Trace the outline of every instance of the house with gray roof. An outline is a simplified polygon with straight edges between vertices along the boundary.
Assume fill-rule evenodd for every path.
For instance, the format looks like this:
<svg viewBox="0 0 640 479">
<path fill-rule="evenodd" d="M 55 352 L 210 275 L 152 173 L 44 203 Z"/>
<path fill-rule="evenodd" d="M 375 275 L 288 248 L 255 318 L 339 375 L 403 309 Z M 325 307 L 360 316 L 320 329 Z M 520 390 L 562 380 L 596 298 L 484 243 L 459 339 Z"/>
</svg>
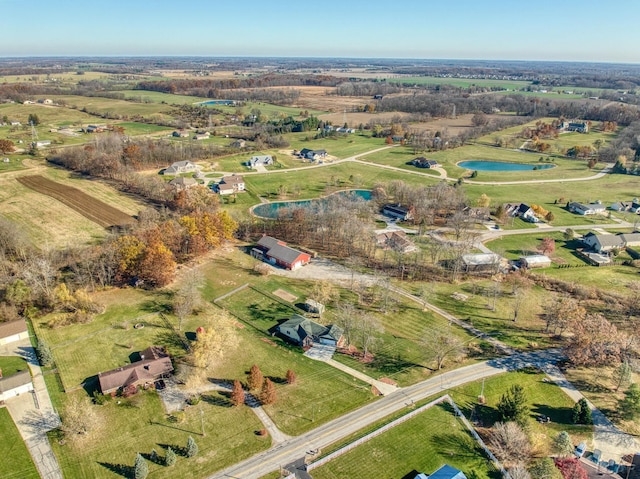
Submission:
<svg viewBox="0 0 640 479">
<path fill-rule="evenodd" d="M 174 162 L 174 163 L 163 171 L 163 175 L 175 175 L 187 173 L 192 173 L 196 171 L 199 167 L 194 163 L 185 160 L 185 161 Z"/>
<path fill-rule="evenodd" d="M 98 378 L 100 389 L 103 394 L 111 394 L 125 388 L 152 385 L 159 379 L 167 377 L 172 373 L 174 369 L 170 358 L 163 347 L 159 346 L 151 346 L 140 353 L 140 360 L 119 368 L 103 373 L 99 373 Z"/>
<path fill-rule="evenodd" d="M 572 202 L 567 205 L 568 210 L 572 213 L 582 215 L 587 215 L 604 214 L 606 211 L 606 206 L 598 202 L 591 203 L 585 204 L 576 202 Z"/>
<path fill-rule="evenodd" d="M 306 317 L 297 314 L 293 314 L 291 318 L 278 325 L 276 331 L 291 341 L 303 347 L 309 347 L 316 343 L 331 346 L 338 346 L 342 345 L 343 333 L 342 329 L 335 325 L 324 326 Z"/>
<path fill-rule="evenodd" d="M 620 235 L 608 234 L 597 234 L 591 232 L 583 236 L 582 241 L 587 247 L 597 253 L 609 252 L 615 249 L 623 249 L 625 246 L 624 238 Z"/>
<path fill-rule="evenodd" d="M 274 162 L 272 155 L 258 155 L 252 156 L 248 161 L 246 165 L 253 169 L 260 165 L 263 166 L 272 165 Z"/>
<path fill-rule="evenodd" d="M 3 377 L 0 372 L 0 403 L 6 400 L 34 390 L 30 371 L 26 369 L 9 376 Z"/>
<path fill-rule="evenodd" d="M 323 149 L 315 150 L 304 148 L 299 152 L 299 156 L 313 161 L 326 158 L 327 154 L 327 151 Z"/>
</svg>

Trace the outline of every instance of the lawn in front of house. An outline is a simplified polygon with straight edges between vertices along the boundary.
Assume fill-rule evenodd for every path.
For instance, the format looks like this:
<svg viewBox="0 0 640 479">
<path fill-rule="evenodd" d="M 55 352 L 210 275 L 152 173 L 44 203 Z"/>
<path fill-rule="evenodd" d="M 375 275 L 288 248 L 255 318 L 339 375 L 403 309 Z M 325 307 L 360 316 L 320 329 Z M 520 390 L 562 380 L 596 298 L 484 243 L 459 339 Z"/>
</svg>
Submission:
<svg viewBox="0 0 640 479">
<path fill-rule="evenodd" d="M 26 360 L 24 358 L 17 356 L 0 356 L 0 370 L 2 374 L 2 377 L 7 377 L 21 371 L 29 370 Z"/>
<path fill-rule="evenodd" d="M 572 421 L 572 409 L 575 403 L 559 386 L 545 379 L 546 375 L 531 367 L 530 369 L 493 376 L 483 381 L 473 382 L 453 389 L 448 392 L 467 418 L 471 418 L 483 427 L 490 427 L 501 418 L 496 408 L 501 396 L 513 385 L 522 386 L 530 412 L 528 416 L 528 426 L 530 430 L 530 436 L 534 441 L 534 447 L 543 455 L 550 454 L 551 439 L 562 431 L 567 431 L 571 436 L 575 444 L 583 441 L 589 441 L 593 433 L 593 426 L 575 425 Z M 550 417 L 550 422 L 541 423 L 537 421 L 538 414 Z M 483 391 L 486 402 L 483 406 L 478 403 L 478 397 Z"/>
<path fill-rule="evenodd" d="M 3 407 L 0 410 L 0 450 L 2 453 L 0 456 L 0 477 L 6 478 L 37 479 L 40 477 L 27 448 L 22 438 L 7 409 Z"/>
<path fill-rule="evenodd" d="M 421 472 L 430 474 L 443 465 L 448 464 L 461 470 L 469 477 L 481 479 L 496 479 L 500 476 L 461 421 L 457 418 L 450 405 L 445 403 L 437 405 L 375 437 L 312 471 L 313 477 L 319 479 L 332 479 L 352 477 L 412 477 Z"/>
<path fill-rule="evenodd" d="M 111 478 L 123 475 L 130 478 L 137 453 L 141 453 L 147 460 L 151 477 L 204 477 L 214 472 L 251 456 L 271 446 L 270 437 L 263 438 L 255 435 L 263 426 L 252 411 L 246 406 L 236 408 L 230 405 L 228 398 L 217 392 L 206 393 L 198 405 L 190 407 L 182 413 L 174 415 L 178 421 L 173 421 L 166 415 L 160 398 L 155 391 L 142 391 L 129 398 L 115 398 L 102 405 L 90 405 L 100 418 L 101 427 L 84 438 L 76 441 L 67 439 L 62 443 L 52 434 L 51 443 L 65 477 Z M 177 462 L 172 468 L 148 460 L 153 449 L 164 459 L 167 447 L 171 447 L 177 454 Z M 185 447 L 189 436 L 193 437 L 199 449 L 198 455 L 192 458 L 185 457 L 179 452 Z M 71 394 L 85 394 L 82 390 Z M 202 437 L 202 423 L 205 433 Z"/>
</svg>

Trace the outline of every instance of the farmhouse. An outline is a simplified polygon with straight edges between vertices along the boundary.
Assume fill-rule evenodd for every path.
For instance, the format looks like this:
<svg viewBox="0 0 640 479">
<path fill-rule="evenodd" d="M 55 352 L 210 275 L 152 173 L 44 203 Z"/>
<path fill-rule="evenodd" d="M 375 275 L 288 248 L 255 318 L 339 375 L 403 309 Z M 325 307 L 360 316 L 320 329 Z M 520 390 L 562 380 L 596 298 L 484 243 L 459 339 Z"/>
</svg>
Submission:
<svg viewBox="0 0 640 479">
<path fill-rule="evenodd" d="M 613 203 L 609 208 L 614 211 L 619 211 L 621 212 L 628 211 L 632 213 L 640 213 L 640 201 L 638 198 L 634 198 L 630 201 L 622 201 Z"/>
<path fill-rule="evenodd" d="M 250 168 L 255 169 L 259 165 L 265 166 L 274 164 L 273 156 L 269 155 L 258 155 L 256 156 L 252 156 L 247 163 Z"/>
<path fill-rule="evenodd" d="M 27 326 L 24 319 L 19 319 L 17 320 L 4 322 L 0 322 L 0 346 L 29 338 Z"/>
<path fill-rule="evenodd" d="M 210 138 L 210 133 L 208 132 L 203 132 L 201 133 L 196 133 L 193 138 L 193 139 L 198 140 L 204 140 Z"/>
<path fill-rule="evenodd" d="M 412 160 L 411 163 L 413 165 L 420 168 L 436 168 L 441 166 L 436 160 L 424 158 L 425 157 L 419 157 Z"/>
<path fill-rule="evenodd" d="M 0 403 L 8 399 L 34 390 L 34 389 L 30 372 L 27 368 L 27 370 L 21 371 L 3 378 L 0 372 Z"/>
<path fill-rule="evenodd" d="M 190 134 L 188 131 L 184 130 L 177 130 L 172 132 L 172 136 L 174 137 L 181 138 L 188 138 Z"/>
<path fill-rule="evenodd" d="M 298 345 L 305 347 L 309 347 L 316 343 L 331 346 L 340 346 L 342 343 L 342 329 L 335 325 L 324 326 L 317 323 L 310 319 L 294 313 L 290 319 L 280 324 L 276 327 L 276 331 Z"/>
<path fill-rule="evenodd" d="M 265 235 L 257 242 L 256 246 L 251 251 L 251 255 L 258 259 L 269 263 L 273 265 L 277 265 L 285 269 L 294 270 L 310 262 L 311 255 L 287 246 L 285 242 L 276 239 Z"/>
<path fill-rule="evenodd" d="M 52 145 L 50 140 L 41 140 L 39 141 L 33 142 L 32 145 L 37 148 L 41 148 Z"/>
<path fill-rule="evenodd" d="M 299 152 L 299 156 L 313 161 L 326 158 L 327 154 L 326 150 L 322 149 L 318 150 L 313 150 L 305 148 Z"/>
<path fill-rule="evenodd" d="M 404 221 L 409 220 L 413 218 L 413 212 L 411 208 L 405 207 L 398 204 L 386 204 L 382 210 L 382 214 L 386 216 Z"/>
<path fill-rule="evenodd" d="M 194 172 L 199 168 L 196 164 L 189 161 L 179 161 L 181 162 L 176 162 L 164 170 L 163 175 L 175 175 Z"/>
<path fill-rule="evenodd" d="M 467 479 L 463 472 L 451 466 L 447 465 L 443 465 L 431 475 L 427 475 L 423 473 L 416 475 L 414 479 Z"/>
<path fill-rule="evenodd" d="M 574 202 L 572 202 L 567 205 L 568 210 L 572 213 L 582 215 L 587 215 L 604 214 L 606 211 L 606 206 L 600 203 L 593 203 L 585 204 Z"/>
<path fill-rule="evenodd" d="M 538 268 L 542 268 L 551 266 L 551 260 L 548 256 L 544 255 L 532 255 L 528 256 L 524 256 L 520 258 L 520 264 L 524 267 L 529 269 Z"/>
<path fill-rule="evenodd" d="M 174 187 L 179 191 L 188 189 L 198 185 L 197 180 L 193 178 L 183 177 L 178 177 L 171 180 L 168 184 Z"/>
<path fill-rule="evenodd" d="M 241 139 L 240 139 L 231 143 L 230 146 L 232 148 L 238 148 L 238 149 L 247 147 L 246 146 L 246 141 Z"/>
<path fill-rule="evenodd" d="M 598 253 L 607 252 L 611 251 L 615 249 L 620 249 L 624 248 L 624 240 L 620 235 L 587 233 L 589 234 L 583 236 L 582 241 L 584 244 L 592 250 Z"/>
<path fill-rule="evenodd" d="M 240 192 L 245 191 L 245 184 L 242 176 L 233 174 L 234 175 L 226 176 L 222 177 L 219 183 L 214 186 L 217 192 L 221 195 L 225 195 L 232 194 Z"/>
<path fill-rule="evenodd" d="M 497 271 L 501 264 L 502 259 L 499 255 L 491 253 L 481 253 L 477 254 L 466 254 L 462 255 L 462 264 L 464 271 L 471 272 L 482 272 Z"/>
<path fill-rule="evenodd" d="M 123 388 L 152 385 L 158 379 L 166 377 L 174 370 L 171 360 L 162 346 L 151 346 L 140 353 L 140 361 L 103 373 L 98 374 L 100 389 L 103 394 L 111 394 Z"/>
<path fill-rule="evenodd" d="M 571 132 L 588 133 L 589 129 L 589 125 L 588 122 L 584 121 L 573 121 L 568 123 L 565 130 Z"/>
<path fill-rule="evenodd" d="M 106 126 L 104 125 L 88 125 L 85 129 L 86 134 L 87 133 L 98 133 L 102 132 L 106 130 Z"/>
</svg>

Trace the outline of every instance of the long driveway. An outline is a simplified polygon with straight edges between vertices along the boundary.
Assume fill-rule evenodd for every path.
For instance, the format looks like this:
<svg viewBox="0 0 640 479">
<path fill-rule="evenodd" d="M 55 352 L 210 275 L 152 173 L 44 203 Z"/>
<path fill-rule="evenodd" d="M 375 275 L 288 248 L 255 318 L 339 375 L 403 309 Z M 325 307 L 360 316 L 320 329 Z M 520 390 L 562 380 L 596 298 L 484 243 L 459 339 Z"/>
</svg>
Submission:
<svg viewBox="0 0 640 479">
<path fill-rule="evenodd" d="M 30 395 L 23 394 L 6 401 L 6 406 L 16 425 L 23 439 L 42 479 L 62 479 L 62 474 L 59 465 L 48 440 L 47 432 L 59 426 L 60 419 L 57 413 L 53 408 L 40 367 L 33 348 L 28 340 L 18 342 L 11 343 L 0 349 L 0 355 L 18 355 L 25 358 L 31 371 L 34 388 L 34 392 Z"/>
<path fill-rule="evenodd" d="M 541 368 L 557 360 L 560 354 L 556 350 L 531 353 L 523 353 L 475 364 L 445 373 L 414 385 L 400 389 L 393 393 L 297 437 L 289 439 L 267 450 L 208 477 L 211 479 L 233 478 L 258 479 L 268 473 L 304 457 L 307 451 L 324 448 L 396 412 L 412 407 L 415 403 L 448 389 L 508 371 L 515 370 L 531 365 Z"/>
</svg>

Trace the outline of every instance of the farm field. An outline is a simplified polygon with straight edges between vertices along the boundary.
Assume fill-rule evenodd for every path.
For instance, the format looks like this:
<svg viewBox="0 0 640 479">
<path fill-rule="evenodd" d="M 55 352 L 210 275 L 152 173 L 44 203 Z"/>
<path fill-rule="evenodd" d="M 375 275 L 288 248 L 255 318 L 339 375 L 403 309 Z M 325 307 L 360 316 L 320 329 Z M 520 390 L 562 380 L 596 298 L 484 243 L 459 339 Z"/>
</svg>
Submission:
<svg viewBox="0 0 640 479">
<path fill-rule="evenodd" d="M 38 479 L 40 476 L 27 449 L 23 440 L 7 409 L 3 407 L 0 410 L 0 449 L 3 453 L 0 456 L 0 476 L 8 478 L 33 479 Z"/>
<path fill-rule="evenodd" d="M 126 120 L 138 116 L 150 117 L 155 115 L 159 118 L 170 118 L 166 113 L 172 108 L 170 106 L 156 103 L 137 103 L 129 101 L 97 97 L 88 97 L 69 95 L 52 95 L 51 99 L 57 102 L 64 102 L 67 106 L 66 110 L 76 110 L 81 111 L 85 109 L 90 112 L 102 115 L 114 115 L 116 119 Z M 98 123 L 113 122 L 113 120 L 100 119 L 93 116 L 90 123 Z"/>
<path fill-rule="evenodd" d="M 42 176 L 36 175 L 18 177 L 17 180 L 23 185 L 35 191 L 52 197 L 78 212 L 87 218 L 104 227 L 124 225 L 133 223 L 134 219 L 130 216 L 117 209 L 98 200 L 75 188 L 54 182 Z"/>
<path fill-rule="evenodd" d="M 400 76 L 398 77 L 388 78 L 387 81 L 391 83 L 396 83 L 422 85 L 435 85 L 439 84 L 455 86 L 461 88 L 468 88 L 473 86 L 504 89 L 515 90 L 519 90 L 530 86 L 532 82 L 526 81 L 507 80 L 481 79 L 454 78 L 442 77 L 418 76 Z"/>
</svg>

